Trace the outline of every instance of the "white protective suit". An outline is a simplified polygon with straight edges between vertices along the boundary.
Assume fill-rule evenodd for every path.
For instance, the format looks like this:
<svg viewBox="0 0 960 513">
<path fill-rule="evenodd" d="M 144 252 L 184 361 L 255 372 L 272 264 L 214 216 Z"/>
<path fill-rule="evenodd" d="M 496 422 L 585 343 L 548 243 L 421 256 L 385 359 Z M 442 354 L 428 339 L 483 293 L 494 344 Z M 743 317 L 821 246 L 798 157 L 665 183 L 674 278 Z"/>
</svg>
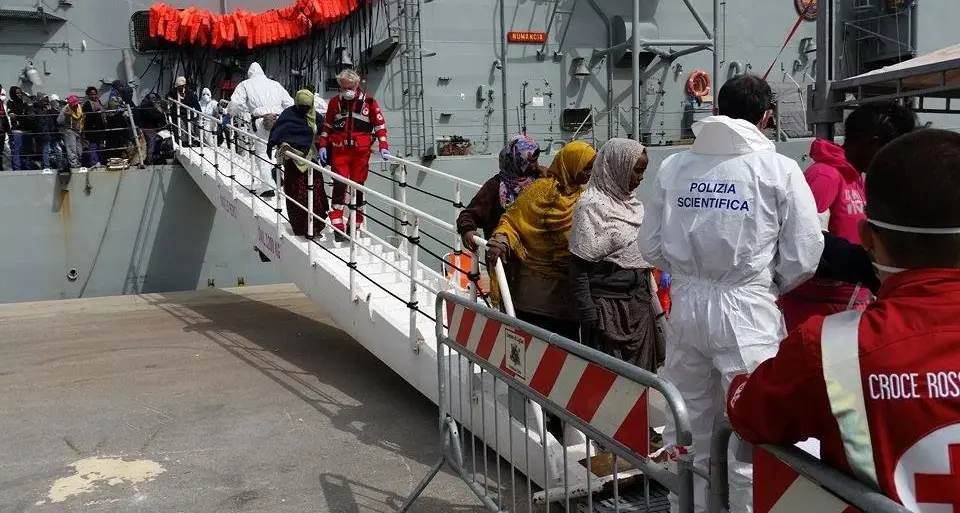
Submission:
<svg viewBox="0 0 960 513">
<path fill-rule="evenodd" d="M 256 160 L 259 174 L 255 187 L 260 191 L 276 189 L 276 185 L 272 177 L 272 162 L 266 157 L 266 143 L 259 140 L 266 141 L 269 136 L 269 132 L 263 128 L 261 117 L 267 114 L 274 114 L 278 115 L 285 109 L 294 105 L 294 100 L 281 84 L 267 77 L 258 63 L 253 62 L 248 69 L 247 79 L 239 83 L 232 94 L 228 109 L 228 113 L 233 116 L 238 116 L 245 111 L 255 118 L 253 132 L 259 139 L 256 143 L 254 149 L 257 156 Z"/>
<path fill-rule="evenodd" d="M 314 93 L 314 108 L 317 114 L 317 120 L 323 120 L 328 109 L 328 103 L 325 99 L 321 97 L 319 93 Z"/>
<path fill-rule="evenodd" d="M 777 297 L 811 277 L 816 271 L 824 244 L 813 195 L 797 162 L 777 153 L 774 144 L 752 123 L 723 116 L 710 116 L 692 125 L 696 140 L 691 150 L 668 156 L 656 176 L 639 236 L 640 250 L 648 262 L 673 275 L 672 306 L 667 330 L 666 359 L 662 377 L 677 386 L 687 405 L 692 426 L 696 466 L 709 470 L 710 442 L 715 420 L 724 416 L 725 394 L 734 376 L 754 370 L 759 363 L 775 355 L 786 330 L 776 303 Z M 752 512 L 752 467 L 747 451 L 741 450 L 735 436 L 731 441 L 730 470 L 730 513 Z M 706 481 L 695 477 L 695 511 L 706 511 Z M 672 416 L 668 415 L 666 442 L 675 440 Z"/>
<path fill-rule="evenodd" d="M 204 115 L 214 118 L 219 118 L 219 110 L 217 102 L 212 99 L 212 94 L 209 88 L 203 88 L 200 99 L 201 111 Z M 209 119 L 203 119 L 199 121 L 203 129 L 203 135 L 205 144 L 211 147 L 216 146 L 216 138 L 217 122 Z"/>
</svg>

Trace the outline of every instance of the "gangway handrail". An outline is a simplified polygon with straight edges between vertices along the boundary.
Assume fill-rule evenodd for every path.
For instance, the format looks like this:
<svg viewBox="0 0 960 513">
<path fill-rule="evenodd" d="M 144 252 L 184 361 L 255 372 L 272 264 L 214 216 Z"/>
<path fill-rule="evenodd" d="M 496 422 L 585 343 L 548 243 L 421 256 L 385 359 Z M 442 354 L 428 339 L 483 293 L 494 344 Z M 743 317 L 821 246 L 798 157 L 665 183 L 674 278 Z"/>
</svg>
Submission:
<svg viewBox="0 0 960 513">
<path fill-rule="evenodd" d="M 347 178 L 341 176 L 328 167 L 322 166 L 294 153 L 287 152 L 286 156 L 307 166 L 336 181 L 340 181 L 357 191 L 358 190 L 408 214 L 419 220 L 424 220 L 456 235 L 456 227 L 431 215 Z M 499 257 L 494 264 L 494 272 L 501 295 L 501 301 L 507 314 L 515 318 L 515 312 L 502 261 Z M 403 164 L 425 169 L 439 177 L 449 179 L 459 184 L 480 187 L 472 182 L 395 157 L 390 156 Z M 225 128 L 221 119 L 204 113 L 173 99 L 166 100 L 196 115 L 199 119 L 211 121 Z M 267 141 L 256 135 L 229 124 L 228 130 L 235 134 L 266 144 Z M 476 300 L 479 290 L 476 282 L 471 279 L 471 297 Z M 479 273 L 478 250 L 473 259 L 474 273 Z M 305 209 L 314 220 L 323 219 L 312 211 L 312 204 Z M 475 235 L 474 240 L 482 247 L 486 247 L 487 241 Z M 411 269 L 409 276 L 412 282 L 419 282 Z M 406 252 L 413 262 L 417 258 L 415 252 Z M 355 246 L 354 236 L 346 235 L 351 242 L 351 246 Z M 433 293 L 434 289 L 425 283 L 419 283 Z M 183 127 L 177 126 L 178 133 L 183 137 Z M 297 207 L 304 208 L 298 201 L 292 200 Z M 277 195 L 278 203 L 283 195 Z M 252 176 L 255 174 L 251 168 L 249 172 Z M 183 122 L 182 117 L 178 117 L 178 121 Z M 351 276 L 355 270 L 351 268 Z M 375 235 L 367 231 L 370 236 Z M 385 242 L 378 237 L 378 241 Z M 369 252 L 368 248 L 362 248 Z"/>
<path fill-rule="evenodd" d="M 388 161 L 396 162 L 399 164 L 412 167 L 426 173 L 477 189 L 481 189 L 482 185 L 463 178 L 458 177 L 402 158 L 391 155 L 386 157 Z"/>
</svg>

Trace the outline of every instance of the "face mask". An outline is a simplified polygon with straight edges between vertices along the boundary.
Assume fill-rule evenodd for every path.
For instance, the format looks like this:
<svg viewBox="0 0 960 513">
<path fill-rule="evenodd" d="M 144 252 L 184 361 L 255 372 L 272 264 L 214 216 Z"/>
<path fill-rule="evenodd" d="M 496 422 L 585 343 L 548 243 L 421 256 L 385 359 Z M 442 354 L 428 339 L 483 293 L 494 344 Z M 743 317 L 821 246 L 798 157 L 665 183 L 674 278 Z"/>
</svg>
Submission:
<svg viewBox="0 0 960 513">
<path fill-rule="evenodd" d="M 212 96 L 210 95 L 212 94 L 203 94 L 202 96 L 202 100 L 207 102 L 211 101 Z"/>
<path fill-rule="evenodd" d="M 960 234 L 960 228 L 934 228 L 912 227 L 899 225 L 868 219 L 867 222 L 878 227 L 894 231 L 905 233 L 940 235 L 945 235 Z M 894 274 L 908 270 L 908 269 L 890 266 L 872 262 L 872 265 L 879 271 L 890 274 Z"/>
<path fill-rule="evenodd" d="M 349 100 L 347 101 L 353 100 L 356 96 L 356 91 L 354 90 L 345 90 L 340 92 L 340 96 L 345 100 Z"/>
</svg>

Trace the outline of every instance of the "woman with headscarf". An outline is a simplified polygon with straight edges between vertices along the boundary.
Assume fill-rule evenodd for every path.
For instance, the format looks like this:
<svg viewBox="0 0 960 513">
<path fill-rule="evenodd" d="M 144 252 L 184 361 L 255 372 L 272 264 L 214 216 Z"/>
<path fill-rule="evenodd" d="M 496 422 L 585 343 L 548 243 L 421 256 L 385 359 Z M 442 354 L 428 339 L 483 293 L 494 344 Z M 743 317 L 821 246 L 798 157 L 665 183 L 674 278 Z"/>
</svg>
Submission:
<svg viewBox="0 0 960 513">
<path fill-rule="evenodd" d="M 284 172 L 282 176 L 283 188 L 287 198 L 286 212 L 294 234 L 306 237 L 309 219 L 307 210 L 308 182 L 307 172 L 311 172 L 310 166 L 299 160 L 287 157 L 288 151 L 315 163 L 317 154 L 316 138 L 317 130 L 316 112 L 313 107 L 314 102 L 313 93 L 305 89 L 297 92 L 294 105 L 283 110 L 270 132 L 266 152 L 268 157 L 272 155 L 273 148 L 277 148 L 277 160 L 282 164 Z M 313 201 L 313 212 L 322 219 L 327 217 L 328 204 L 323 183 L 323 176 L 320 171 L 313 169 L 314 190 Z M 324 221 L 314 218 L 314 236 L 324 228 Z"/>
<path fill-rule="evenodd" d="M 535 140 L 525 135 L 520 134 L 513 137 L 501 151 L 499 157 L 499 172 L 484 183 L 465 209 L 460 214 L 457 219 L 457 228 L 465 248 L 475 251 L 477 246 L 473 239 L 479 229 L 485 238 L 491 237 L 504 212 L 523 190 L 539 176 L 542 170 L 538 163 L 540 148 Z"/>
<path fill-rule="evenodd" d="M 658 330 L 650 277 L 652 266 L 643 259 L 636 239 L 644 216 L 644 209 L 635 192 L 642 179 L 649 161 L 645 149 L 638 141 L 615 138 L 608 141 L 599 151 L 591 177 L 575 208 L 569 247 L 571 255 L 569 272 L 580 328 L 580 341 L 598 350 L 654 373 L 663 362 L 665 355 L 664 342 Z M 660 437 L 651 431 L 651 441 Z"/>
<path fill-rule="evenodd" d="M 596 155 L 595 149 L 581 141 L 574 141 L 564 146 L 558 153 L 543 177 L 536 180 L 519 195 L 502 217 L 490 241 L 487 256 L 488 262 L 492 263 L 498 258 L 504 261 L 507 277 L 517 317 L 576 341 L 578 334 L 569 281 L 569 258 L 568 241 L 573 223 L 574 207 L 589 177 Z"/>
</svg>

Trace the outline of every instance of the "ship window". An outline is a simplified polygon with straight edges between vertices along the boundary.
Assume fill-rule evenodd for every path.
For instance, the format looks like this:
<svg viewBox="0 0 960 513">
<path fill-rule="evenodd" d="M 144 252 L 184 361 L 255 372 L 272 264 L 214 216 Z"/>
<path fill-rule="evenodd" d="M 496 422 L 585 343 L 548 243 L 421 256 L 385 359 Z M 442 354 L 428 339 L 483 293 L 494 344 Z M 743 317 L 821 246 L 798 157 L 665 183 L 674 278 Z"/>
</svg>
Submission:
<svg viewBox="0 0 960 513">
<path fill-rule="evenodd" d="M 143 53 L 151 53 L 174 48 L 172 44 L 157 38 L 150 37 L 149 10 L 136 11 L 131 17 L 130 26 L 130 31 L 131 45 L 136 52 Z"/>
<path fill-rule="evenodd" d="M 590 108 L 566 108 L 561 113 L 561 127 L 563 131 L 570 132 L 582 132 L 591 130 L 593 125 L 593 120 Z"/>
</svg>

